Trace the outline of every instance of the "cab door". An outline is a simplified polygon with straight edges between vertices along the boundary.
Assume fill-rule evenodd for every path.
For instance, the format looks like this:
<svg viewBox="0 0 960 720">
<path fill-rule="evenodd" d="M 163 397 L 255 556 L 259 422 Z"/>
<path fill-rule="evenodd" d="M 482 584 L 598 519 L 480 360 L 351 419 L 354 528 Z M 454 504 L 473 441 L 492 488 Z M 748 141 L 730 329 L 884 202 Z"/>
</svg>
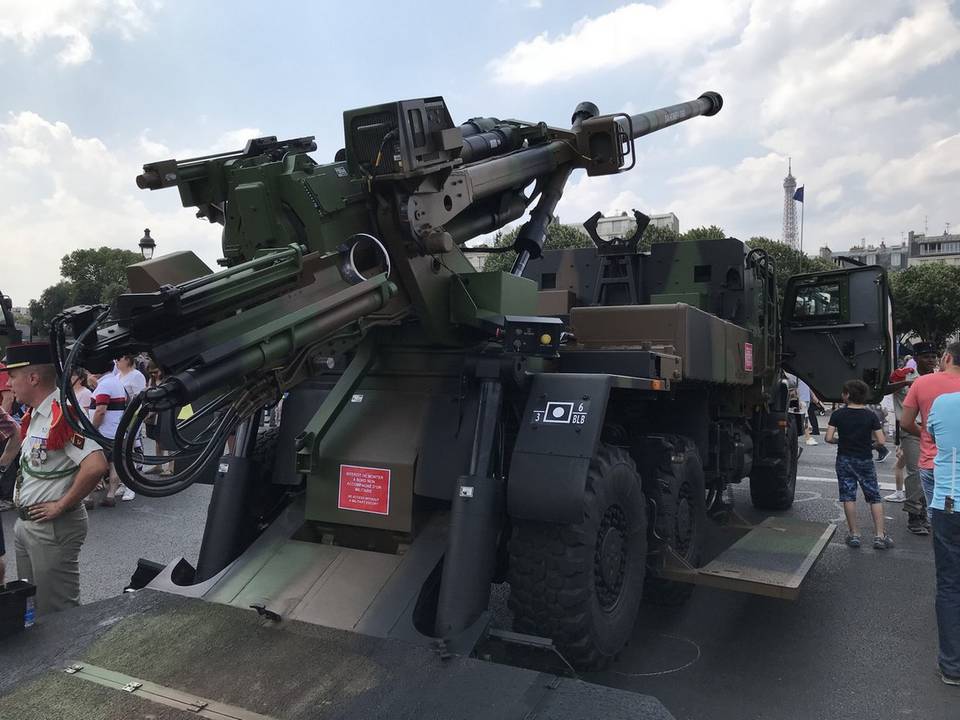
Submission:
<svg viewBox="0 0 960 720">
<path fill-rule="evenodd" d="M 886 271 L 875 265 L 800 275 L 789 278 L 785 291 L 781 324 L 782 340 L 782 363 L 785 369 L 803 379 L 822 401 L 840 402 L 842 385 L 850 379 L 860 379 L 870 387 L 874 402 L 880 402 L 894 361 L 893 350 L 892 303 Z"/>
</svg>

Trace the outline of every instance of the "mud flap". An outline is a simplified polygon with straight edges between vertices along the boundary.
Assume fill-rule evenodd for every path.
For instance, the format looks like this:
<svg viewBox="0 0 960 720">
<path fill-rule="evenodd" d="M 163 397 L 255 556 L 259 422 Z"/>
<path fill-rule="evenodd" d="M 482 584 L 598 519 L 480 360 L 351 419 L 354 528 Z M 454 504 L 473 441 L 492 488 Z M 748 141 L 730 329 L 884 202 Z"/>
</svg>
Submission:
<svg viewBox="0 0 960 720">
<path fill-rule="evenodd" d="M 584 489 L 591 460 L 595 454 L 601 436 L 612 379 L 610 375 L 569 373 L 557 374 L 543 373 L 534 377 L 512 456 L 508 481 L 507 501 L 509 516 L 519 519 L 561 523 L 579 523 L 582 519 Z"/>
</svg>

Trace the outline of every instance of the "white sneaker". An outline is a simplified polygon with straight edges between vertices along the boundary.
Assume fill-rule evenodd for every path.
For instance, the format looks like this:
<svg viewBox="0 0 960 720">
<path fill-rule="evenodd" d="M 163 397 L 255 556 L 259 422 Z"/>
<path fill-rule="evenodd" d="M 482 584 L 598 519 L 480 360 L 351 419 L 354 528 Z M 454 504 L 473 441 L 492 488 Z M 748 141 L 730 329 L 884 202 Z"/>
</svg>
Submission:
<svg viewBox="0 0 960 720">
<path fill-rule="evenodd" d="M 735 503 L 735 499 L 734 492 L 732 484 L 727 484 L 724 488 L 722 495 L 722 500 L 724 505 L 733 506 Z"/>
<path fill-rule="evenodd" d="M 893 493 L 884 497 L 883 499 L 888 502 L 894 502 L 901 503 L 905 501 L 906 497 L 904 490 L 898 490 Z"/>
<path fill-rule="evenodd" d="M 806 445 L 810 446 L 814 446 L 819 444 L 817 440 L 812 437 L 809 437 L 805 442 Z"/>
<path fill-rule="evenodd" d="M 121 498 L 122 501 L 132 501 L 136 497 L 136 493 L 128 488 L 124 488 Z"/>
</svg>

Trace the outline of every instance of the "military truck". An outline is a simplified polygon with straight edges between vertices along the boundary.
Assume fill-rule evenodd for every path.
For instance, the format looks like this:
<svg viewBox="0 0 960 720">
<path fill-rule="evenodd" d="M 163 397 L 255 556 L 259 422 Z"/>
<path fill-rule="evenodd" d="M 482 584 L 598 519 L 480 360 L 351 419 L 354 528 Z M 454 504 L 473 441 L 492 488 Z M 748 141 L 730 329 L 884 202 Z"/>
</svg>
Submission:
<svg viewBox="0 0 960 720">
<path fill-rule="evenodd" d="M 242 151 L 146 164 L 136 183 L 143 189 L 178 188 L 182 204 L 223 228 L 223 270 L 213 273 L 192 252 L 174 253 L 129 267 L 129 288 L 111 307 L 74 307 L 55 319 L 50 332 L 66 403 L 71 401 L 70 368 L 100 366 L 122 352 L 149 352 L 167 378 L 129 403 L 115 438 L 102 438 L 83 417 L 70 418 L 77 432 L 105 444 L 125 484 L 145 496 L 168 496 L 198 481 L 214 484 L 198 565 L 141 563 L 131 585 L 256 610 L 271 622 L 295 620 L 435 648 L 441 656 L 468 655 L 490 634 L 552 647 L 578 669 L 609 663 L 628 638 L 643 599 L 682 602 L 694 581 L 788 597 L 830 537 L 832 526 L 771 520 L 738 543 L 740 580 L 729 568 L 698 568 L 705 521 L 725 485 L 749 477 L 755 504 L 780 511 L 792 503 L 797 442 L 787 416 L 781 357 L 827 400 L 838 396 L 838 379 L 855 375 L 880 388 L 891 350 L 885 275 L 872 267 L 792 279 L 781 324 L 772 260 L 736 240 L 656 246 L 649 254 L 636 254 L 635 241 L 598 242 L 598 250 L 543 254 L 545 234 L 572 170 L 611 175 L 634 166 L 636 139 L 694 116 L 716 114 L 723 102 L 708 92 L 696 100 L 635 115 L 602 115 L 592 102 L 577 105 L 569 130 L 524 121 L 475 118 L 457 127 L 440 97 L 388 103 L 344 113 L 345 147 L 330 164 L 313 160 L 313 138 L 254 138 Z M 512 272 L 476 272 L 463 255 L 463 244 L 521 218 Z M 154 413 L 177 468 L 171 478 L 143 473 L 140 467 L 170 462 L 171 456 L 142 456 L 136 447 L 140 427 Z M 508 581 L 516 634 L 491 629 L 490 586 Z M 260 430 L 260 410 L 284 397 L 279 432 Z M 763 581 L 742 577 L 759 556 L 766 571 Z M 159 624 L 182 640 L 168 609 Z"/>
<path fill-rule="evenodd" d="M 596 231 L 599 212 L 584 224 L 597 247 L 548 251 L 527 266 L 524 274 L 539 284 L 539 312 L 563 318 L 571 333 L 559 351 L 558 372 L 654 378 L 659 387 L 608 395 L 600 441 L 626 452 L 638 469 L 648 510 L 648 541 L 644 599 L 662 603 L 681 603 L 698 583 L 791 599 L 834 529 L 781 517 L 769 520 L 706 568 L 699 568 L 707 516 L 724 511 L 723 490 L 748 478 L 752 504 L 760 510 L 787 511 L 794 502 L 798 454 L 797 427 L 789 418 L 785 369 L 805 377 L 821 398 L 837 401 L 845 379 L 864 379 L 879 398 L 892 359 L 891 307 L 885 272 L 875 266 L 789 277 L 780 311 L 774 262 L 763 250 L 751 250 L 735 238 L 654 244 L 646 254 L 635 251 L 649 218 L 634 210 L 635 230 L 631 238 L 601 239 Z M 515 591 L 524 578 L 511 577 L 511 603 L 526 630 L 537 631 L 539 625 L 526 619 L 543 615 L 544 599 L 527 583 L 528 596 Z M 518 548 L 561 546 L 563 528 L 516 524 L 514 543 Z M 562 440 L 566 453 L 579 442 L 579 433 Z M 538 488 L 546 494 L 551 473 L 547 473 Z M 548 613 L 563 618 L 555 606 Z M 577 410 L 581 399 L 571 392 Z"/>
</svg>

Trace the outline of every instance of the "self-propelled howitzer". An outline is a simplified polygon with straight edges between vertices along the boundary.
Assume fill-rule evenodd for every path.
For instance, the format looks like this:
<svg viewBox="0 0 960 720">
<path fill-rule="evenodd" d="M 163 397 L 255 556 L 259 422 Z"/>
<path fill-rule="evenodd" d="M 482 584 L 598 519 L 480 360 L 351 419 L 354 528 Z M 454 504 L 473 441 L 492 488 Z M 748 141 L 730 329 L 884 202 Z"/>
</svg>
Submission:
<svg viewBox="0 0 960 720">
<path fill-rule="evenodd" d="M 624 459 L 601 442 L 606 406 L 630 394 L 669 392 L 670 376 L 559 373 L 557 363 L 565 326 L 560 319 L 537 315 L 537 284 L 522 276 L 529 260 L 538 259 L 568 177 L 579 168 L 591 176 L 615 174 L 634 166 L 635 139 L 698 115 L 716 115 L 723 102 L 711 91 L 695 100 L 636 115 L 602 115 L 591 102 L 577 106 L 569 129 L 522 121 L 478 117 L 457 127 L 440 97 L 382 104 L 344 113 L 345 148 L 327 165 L 313 160 L 314 139 L 254 138 L 239 152 L 146 164 L 136 183 L 150 190 L 177 186 L 183 204 L 223 228 L 223 270 L 213 273 L 192 253 L 172 253 L 129 268 L 129 291 L 110 308 L 73 308 L 56 319 L 51 334 L 67 402 L 71 367 L 96 367 L 123 353 L 147 351 L 166 377 L 129 403 L 115 438 L 102 438 L 83 416 L 70 421 L 110 448 L 123 481 L 143 495 L 161 496 L 179 491 L 198 478 L 217 478 L 194 582 L 208 581 L 265 537 L 311 537 L 344 550 L 385 555 L 350 579 L 370 592 L 364 599 L 317 597 L 302 606 L 279 607 L 283 588 L 263 587 L 278 612 L 332 624 L 347 622 L 331 608 L 359 608 L 351 626 L 371 634 L 443 638 L 451 649 L 469 650 L 486 627 L 490 584 L 507 573 L 507 544 L 517 523 L 578 528 L 585 518 L 584 504 L 605 498 L 623 510 L 591 530 L 603 592 L 569 592 L 570 602 L 595 604 L 597 612 L 576 610 L 576 628 L 567 624 L 557 643 L 581 667 L 603 663 L 619 650 L 635 617 L 643 584 L 648 513 L 636 475 L 597 476 Z M 475 271 L 461 249 L 464 243 L 530 213 L 514 244 L 518 256 L 511 273 Z M 172 477 L 145 474 L 137 466 L 170 463 L 171 456 L 141 456 L 136 448 L 140 427 L 155 413 L 176 468 Z M 287 393 L 279 437 L 259 432 L 259 413 Z M 539 464 L 555 483 L 549 497 L 531 490 L 529 470 Z M 575 434 L 563 442 L 547 441 L 551 424 Z M 596 494 L 606 481 L 625 498 Z M 235 453 L 220 459 L 226 439 L 233 434 Z M 326 592 L 346 592 L 325 581 Z"/>
<path fill-rule="evenodd" d="M 575 168 L 593 175 L 613 174 L 634 166 L 634 139 L 693 117 L 718 113 L 723 99 L 709 91 L 699 99 L 635 115 L 601 115 L 593 103 L 580 103 L 567 130 L 523 121 L 475 118 L 456 128 L 441 97 L 402 101 L 345 112 L 345 146 L 333 164 L 319 164 L 307 154 L 317 148 L 311 136 L 280 141 L 273 137 L 252 139 L 243 150 L 184 160 L 149 163 L 135 180 L 142 189 L 178 188 L 184 207 L 197 207 L 197 216 L 223 225 L 223 272 L 212 273 L 191 253 L 176 253 L 130 267 L 130 293 L 120 296 L 113 309 L 75 308 L 59 319 L 52 335 L 64 362 L 61 327 L 69 319 L 77 334 L 88 331 L 73 361 L 94 366 L 123 352 L 148 350 L 167 375 L 167 381 L 144 397 L 139 415 L 175 409 L 223 388 L 245 387 L 244 410 L 250 412 L 357 345 L 371 327 L 415 321 L 427 342 L 462 348 L 489 340 L 501 329 L 504 314 L 533 314 L 532 284 L 520 278 L 528 258 L 538 258 L 565 182 Z M 513 247 L 519 252 L 512 276 L 477 272 L 470 291 L 462 277 L 476 274 L 460 248 L 466 241 L 519 219 L 533 205 Z M 127 479 L 150 495 L 159 491 L 130 466 Z M 118 437 L 117 452 L 132 444 L 130 429 L 137 419 L 134 412 Z M 162 492 L 184 484 L 170 481 Z"/>
</svg>

